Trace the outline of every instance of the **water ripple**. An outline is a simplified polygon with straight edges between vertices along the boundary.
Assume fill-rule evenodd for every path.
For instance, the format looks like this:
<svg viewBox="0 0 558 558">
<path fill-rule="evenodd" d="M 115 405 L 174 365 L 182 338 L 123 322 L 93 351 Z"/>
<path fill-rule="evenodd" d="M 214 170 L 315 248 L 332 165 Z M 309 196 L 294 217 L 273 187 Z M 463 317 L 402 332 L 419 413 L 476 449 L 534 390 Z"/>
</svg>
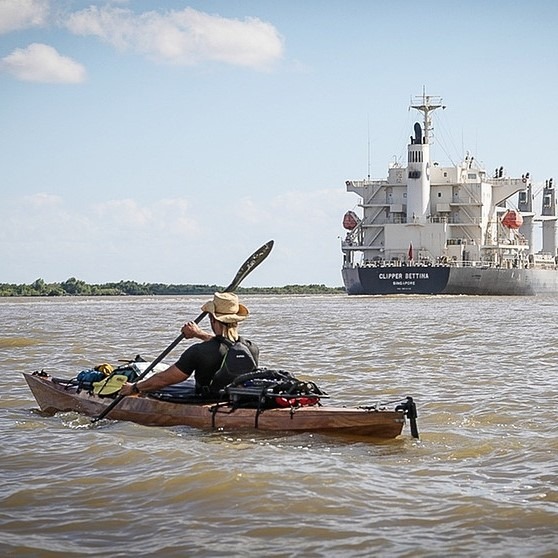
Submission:
<svg viewBox="0 0 558 558">
<path fill-rule="evenodd" d="M 420 442 L 405 435 L 396 440 L 372 444 L 361 439 L 308 434 L 205 432 L 183 427 L 161 429 L 108 421 L 96 424 L 74 412 L 42 417 L 20 373 L 43 368 L 60 376 L 70 376 L 91 365 L 131 358 L 139 353 L 153 358 L 174 339 L 182 323 L 197 316 L 205 297 L 0 300 L 3 329 L 0 339 L 0 427 L 3 433 L 0 496 L 0 549 L 5 556 L 182 556 L 367 557 L 373 554 L 388 556 L 553 556 L 558 546 L 555 524 L 558 519 L 558 442 L 553 414 L 558 402 L 558 369 L 553 349 L 557 341 L 555 322 L 558 301 L 552 298 L 429 297 L 245 296 L 251 315 L 242 332 L 260 344 L 263 365 L 285 369 L 317 382 L 340 405 L 368 404 L 412 395 L 418 403 Z"/>
</svg>

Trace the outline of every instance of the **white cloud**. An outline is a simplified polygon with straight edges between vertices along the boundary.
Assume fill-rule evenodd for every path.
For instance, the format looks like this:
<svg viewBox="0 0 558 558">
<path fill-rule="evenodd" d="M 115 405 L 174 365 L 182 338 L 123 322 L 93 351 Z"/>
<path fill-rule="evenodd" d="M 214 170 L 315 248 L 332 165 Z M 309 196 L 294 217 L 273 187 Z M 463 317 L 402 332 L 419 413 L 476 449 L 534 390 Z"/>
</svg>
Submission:
<svg viewBox="0 0 558 558">
<path fill-rule="evenodd" d="M 131 227 L 137 227 L 139 228 L 149 226 L 153 218 L 151 209 L 144 207 L 140 207 L 136 201 L 131 199 L 122 199 L 118 200 L 112 200 L 97 204 L 93 209 L 93 213 L 98 223 L 118 223 L 118 226 Z"/>
<path fill-rule="evenodd" d="M 66 21 L 67 28 L 73 33 L 79 35 L 93 35 L 118 48 L 136 52 L 159 61 L 181 65 L 191 65 L 205 61 L 214 61 L 260 69 L 264 69 L 281 58 L 283 51 L 283 41 L 276 29 L 270 24 L 255 18 L 247 18 L 243 20 L 225 18 L 220 16 L 207 14 L 190 8 L 179 11 L 170 11 L 163 14 L 152 11 L 138 15 L 127 9 L 91 6 L 87 9 L 71 14 Z"/>
<path fill-rule="evenodd" d="M 112 200 L 98 204 L 92 209 L 96 220 L 101 223 L 118 223 L 118 227 L 124 228 L 135 233 L 142 229 L 150 232 L 150 234 L 163 232 L 168 235 L 195 234 L 199 233 L 199 226 L 195 218 L 191 217 L 189 213 L 189 205 L 187 200 L 180 198 L 176 199 L 162 199 L 147 207 L 140 206 L 136 200 L 128 199 Z"/>
<path fill-rule="evenodd" d="M 268 208 L 258 205 L 251 197 L 245 197 L 238 200 L 235 205 L 235 213 L 238 220 L 244 221 L 253 225 L 269 222 L 272 220 L 274 214 Z"/>
<path fill-rule="evenodd" d="M 46 193 L 37 193 L 23 198 L 23 202 L 27 205 L 32 209 L 43 210 L 49 210 L 57 207 L 62 205 L 64 200 L 59 196 Z"/>
<path fill-rule="evenodd" d="M 22 29 L 44 25 L 47 19 L 49 12 L 49 0 L 0 0 L 0 34 Z"/>
<path fill-rule="evenodd" d="M 18 79 L 25 81 L 52 83 L 79 83 L 85 80 L 86 72 L 83 66 L 70 58 L 59 54 L 53 47 L 39 43 L 34 43 L 23 49 L 15 49 L 12 53 L 1 59 L 0 64 L 0 69 L 14 76 Z"/>
</svg>

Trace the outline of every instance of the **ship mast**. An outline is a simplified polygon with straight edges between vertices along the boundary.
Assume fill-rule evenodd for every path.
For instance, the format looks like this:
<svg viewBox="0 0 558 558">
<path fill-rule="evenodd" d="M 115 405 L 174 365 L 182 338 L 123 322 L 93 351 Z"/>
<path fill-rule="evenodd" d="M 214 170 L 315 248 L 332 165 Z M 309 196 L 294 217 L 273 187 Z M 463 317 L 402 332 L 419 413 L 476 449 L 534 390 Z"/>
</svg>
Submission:
<svg viewBox="0 0 558 558">
<path fill-rule="evenodd" d="M 410 107 L 422 113 L 423 115 L 423 125 L 424 133 L 423 144 L 430 144 L 431 133 L 433 129 L 431 113 L 438 108 L 446 109 L 446 106 L 442 104 L 442 98 L 438 96 L 434 96 L 426 95 L 423 87 L 423 92 L 422 96 L 417 96 L 411 100 L 411 104 Z"/>
<path fill-rule="evenodd" d="M 407 172 L 407 199 L 406 218 L 408 224 L 415 224 L 422 225 L 427 223 L 430 213 L 430 141 L 432 129 L 432 112 L 442 106 L 440 97 L 427 96 L 423 90 L 423 95 L 411 101 L 411 107 L 417 110 L 423 114 L 423 126 L 417 122 L 414 127 L 414 138 L 412 135 L 408 147 Z"/>
</svg>

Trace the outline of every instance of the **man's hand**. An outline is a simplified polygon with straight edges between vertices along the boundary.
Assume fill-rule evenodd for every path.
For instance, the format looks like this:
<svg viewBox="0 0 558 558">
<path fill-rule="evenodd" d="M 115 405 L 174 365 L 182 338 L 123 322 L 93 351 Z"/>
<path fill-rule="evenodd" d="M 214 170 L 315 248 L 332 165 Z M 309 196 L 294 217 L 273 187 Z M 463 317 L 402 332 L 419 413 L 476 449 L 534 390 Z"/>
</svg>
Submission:
<svg viewBox="0 0 558 558">
<path fill-rule="evenodd" d="M 186 339 L 190 339 L 197 338 L 203 341 L 205 341 L 210 339 L 214 336 L 202 330 L 195 322 L 192 321 L 185 323 L 181 330 Z"/>
<path fill-rule="evenodd" d="M 138 393 L 137 387 L 134 383 L 130 383 L 128 382 L 122 386 L 119 391 L 120 396 L 121 395 L 126 396 L 132 395 Z"/>
</svg>

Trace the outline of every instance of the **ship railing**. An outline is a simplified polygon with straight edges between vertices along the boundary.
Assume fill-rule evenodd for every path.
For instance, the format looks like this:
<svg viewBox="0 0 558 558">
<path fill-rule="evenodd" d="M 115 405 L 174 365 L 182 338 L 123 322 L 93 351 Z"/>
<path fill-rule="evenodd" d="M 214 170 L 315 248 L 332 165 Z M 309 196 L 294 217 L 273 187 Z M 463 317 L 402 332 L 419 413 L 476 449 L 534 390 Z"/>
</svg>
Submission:
<svg viewBox="0 0 558 558">
<path fill-rule="evenodd" d="M 463 238 L 448 238 L 447 241 L 447 245 L 473 245 L 474 243 L 475 242 L 471 239 Z"/>
<path fill-rule="evenodd" d="M 477 206 L 482 205 L 481 201 L 474 196 L 466 196 L 468 197 L 460 196 L 454 196 L 450 202 L 450 205 L 471 206 Z"/>
<path fill-rule="evenodd" d="M 435 215 L 430 217 L 430 223 L 445 223 L 453 225 L 460 225 L 464 226 L 477 225 L 481 224 L 482 218 L 475 217 L 468 215 L 468 221 L 459 220 L 451 216 L 439 216 Z"/>
<path fill-rule="evenodd" d="M 364 199 L 364 195 L 371 192 L 370 191 L 366 192 L 367 188 L 373 187 L 373 191 L 372 195 L 367 198 L 374 197 L 381 188 L 386 186 L 389 183 L 385 180 L 372 180 L 368 179 L 366 180 L 348 180 L 345 182 L 347 191 L 356 193 Z"/>
<path fill-rule="evenodd" d="M 554 257 L 551 253 L 545 252 L 541 252 L 534 254 L 530 261 L 531 267 L 535 267 L 541 269 L 558 269 L 558 255 Z"/>
<path fill-rule="evenodd" d="M 516 258 L 506 258 L 499 262 L 498 261 L 484 260 L 450 260 L 449 265 L 453 267 L 470 267 L 482 269 L 487 269 L 492 268 L 496 269 L 501 268 L 519 268 L 528 267 L 527 261 Z"/>
<path fill-rule="evenodd" d="M 453 260 L 453 259 L 448 262 L 450 266 L 457 267 L 470 267 L 481 268 L 496 267 L 493 262 L 489 262 L 480 260 Z"/>
<path fill-rule="evenodd" d="M 359 263 L 348 262 L 344 267 L 362 267 L 366 268 L 375 267 L 380 267 L 401 268 L 410 266 L 417 267 L 462 267 L 484 269 L 499 269 L 504 268 L 508 269 L 515 268 L 527 268 L 558 269 L 558 262 L 551 261 L 547 260 L 531 262 L 519 259 L 505 259 L 500 262 L 484 260 L 464 260 L 450 259 L 442 257 L 436 259 L 436 261 L 426 259 L 418 261 L 412 261 L 396 259 L 392 260 L 379 259 L 377 260 L 364 260 Z"/>
<path fill-rule="evenodd" d="M 457 219 L 455 218 L 450 218 L 449 223 L 449 224 L 456 225 L 466 226 L 473 225 L 477 225 L 481 224 L 482 220 L 482 219 L 478 217 L 474 217 L 469 214 L 468 213 L 468 218 L 466 221 Z"/>
<path fill-rule="evenodd" d="M 448 264 L 435 264 L 430 260 L 415 261 L 393 260 L 364 260 L 360 263 L 355 265 L 358 267 L 384 267 L 399 268 L 411 266 L 416 267 L 431 267 L 435 265 L 450 265 Z"/>
<path fill-rule="evenodd" d="M 531 262 L 519 259 L 505 259 L 500 262 L 480 260 L 459 260 L 439 258 L 434 262 L 430 260 L 418 261 L 390 260 L 364 260 L 360 263 L 348 262 L 344 265 L 344 268 L 368 268 L 377 267 L 404 268 L 409 266 L 418 267 L 454 267 L 467 268 L 488 269 L 535 269 L 543 269 L 558 270 L 558 261 L 544 259 Z"/>
<path fill-rule="evenodd" d="M 503 177 L 499 178 L 491 177 L 486 177 L 484 180 L 486 183 L 494 185 L 500 185 L 519 186 L 525 189 L 527 186 L 527 181 L 523 178 L 519 178 Z"/>
<path fill-rule="evenodd" d="M 535 268 L 542 269 L 558 269 L 558 262 L 548 261 L 530 261 L 520 258 L 510 258 L 505 258 L 500 261 L 483 260 L 481 261 L 471 261 L 465 260 L 459 261 L 453 260 L 449 262 L 449 265 L 455 267 L 473 267 L 481 269 L 531 269 Z"/>
</svg>

